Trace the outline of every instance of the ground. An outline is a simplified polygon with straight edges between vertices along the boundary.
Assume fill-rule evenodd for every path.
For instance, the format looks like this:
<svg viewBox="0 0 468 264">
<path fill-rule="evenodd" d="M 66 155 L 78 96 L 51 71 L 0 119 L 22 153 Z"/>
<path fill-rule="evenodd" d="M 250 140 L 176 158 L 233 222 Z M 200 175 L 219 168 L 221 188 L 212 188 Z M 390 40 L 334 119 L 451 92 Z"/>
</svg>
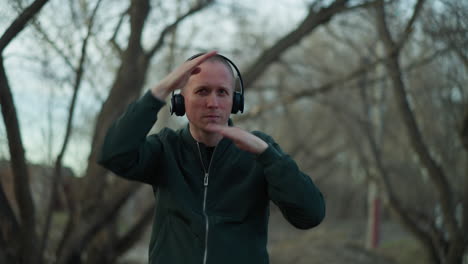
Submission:
<svg viewBox="0 0 468 264">
<path fill-rule="evenodd" d="M 297 229 L 288 224 L 278 211 L 271 215 L 269 245 L 270 259 L 272 264 L 303 264 L 310 263 L 317 264 L 334 263 L 338 264 L 342 263 L 377 264 L 422 264 L 428 262 L 424 257 L 424 253 L 412 236 L 403 230 L 401 226 L 394 222 L 388 221 L 382 223 L 381 238 L 378 249 L 372 250 L 365 249 L 366 219 L 327 219 L 318 227 L 306 231 Z"/>
<path fill-rule="evenodd" d="M 270 264 L 354 264 L 421 264 L 428 263 L 423 251 L 411 235 L 404 231 L 401 226 L 394 222 L 386 221 L 382 224 L 381 240 L 378 250 L 367 250 L 364 246 L 364 242 L 366 227 L 366 219 L 327 219 L 319 226 L 310 230 L 299 230 L 290 225 L 281 215 L 280 210 L 274 210 L 270 217 L 268 250 L 270 254 Z M 138 247 L 127 255 L 124 263 L 147 263 L 147 240 L 144 240 Z"/>
</svg>

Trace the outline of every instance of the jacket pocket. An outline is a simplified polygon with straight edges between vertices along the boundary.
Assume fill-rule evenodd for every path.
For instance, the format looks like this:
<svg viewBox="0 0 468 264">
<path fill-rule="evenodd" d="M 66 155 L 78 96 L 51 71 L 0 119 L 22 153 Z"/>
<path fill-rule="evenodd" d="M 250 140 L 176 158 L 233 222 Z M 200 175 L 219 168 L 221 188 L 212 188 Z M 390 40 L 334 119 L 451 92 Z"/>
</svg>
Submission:
<svg viewBox="0 0 468 264">
<path fill-rule="evenodd" d="M 150 254 L 150 263 L 154 264 L 158 263 L 199 263 L 202 259 L 202 254 L 201 241 L 186 222 L 172 214 L 168 214 L 162 224 L 161 230 L 157 236 L 155 244 Z"/>
</svg>

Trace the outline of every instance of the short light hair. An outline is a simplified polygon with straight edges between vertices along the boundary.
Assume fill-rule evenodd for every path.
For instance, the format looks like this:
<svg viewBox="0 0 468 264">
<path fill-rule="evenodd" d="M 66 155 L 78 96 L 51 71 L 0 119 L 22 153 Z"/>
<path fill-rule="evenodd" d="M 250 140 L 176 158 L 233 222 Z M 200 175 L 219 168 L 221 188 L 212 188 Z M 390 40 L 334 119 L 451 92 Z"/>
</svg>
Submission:
<svg viewBox="0 0 468 264">
<path fill-rule="evenodd" d="M 216 62 L 220 62 L 226 66 L 232 76 L 234 81 L 235 81 L 236 77 L 232 68 L 231 64 L 227 61 L 221 55 L 215 54 L 215 55 L 207 59 L 206 61 Z M 235 84 L 234 87 L 235 89 Z"/>
<path fill-rule="evenodd" d="M 232 68 L 231 64 L 225 59 L 221 55 L 215 54 L 215 55 L 205 60 L 203 63 L 206 62 L 210 62 L 214 63 L 215 62 L 222 63 L 227 68 L 229 72 L 232 77 L 233 83 L 232 81 L 233 95 L 236 90 L 236 77 Z M 191 60 L 195 58 L 204 54 L 205 53 L 202 53 L 195 55 L 188 59 L 189 60 Z M 185 86 L 181 89 L 181 91 L 184 90 Z"/>
</svg>

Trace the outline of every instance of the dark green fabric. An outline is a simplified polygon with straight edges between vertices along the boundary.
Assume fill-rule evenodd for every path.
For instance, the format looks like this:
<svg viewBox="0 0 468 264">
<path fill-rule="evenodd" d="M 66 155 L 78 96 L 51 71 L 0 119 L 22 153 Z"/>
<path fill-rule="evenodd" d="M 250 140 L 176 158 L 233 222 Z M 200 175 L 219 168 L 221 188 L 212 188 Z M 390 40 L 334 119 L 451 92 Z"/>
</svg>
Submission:
<svg viewBox="0 0 468 264">
<path fill-rule="evenodd" d="M 164 106 L 164 102 L 155 98 L 149 92 L 137 101 L 131 104 L 123 115 L 113 123 L 105 138 L 98 163 L 122 177 L 150 184 L 153 188 L 157 203 L 149 249 L 149 263 L 170 263 L 199 264 L 203 262 L 205 243 L 205 218 L 203 212 L 204 172 L 199 152 L 204 160 L 208 158 L 205 147 L 198 148 L 187 127 L 176 131 L 166 128 L 156 134 L 147 136 L 156 119 L 158 111 Z M 268 148 L 261 154 L 257 156 L 239 149 L 229 139 L 223 138 L 213 151 L 212 163 L 209 172 L 206 207 L 209 223 L 207 247 L 207 263 L 237 263 L 268 263 L 267 242 L 267 231 L 269 212 L 269 199 L 278 205 L 286 219 L 297 228 L 305 229 L 314 227 L 321 222 L 325 214 L 325 205 L 323 197 L 310 178 L 299 170 L 295 162 L 281 150 L 272 138 L 261 132 L 252 132 L 269 144 Z"/>
</svg>

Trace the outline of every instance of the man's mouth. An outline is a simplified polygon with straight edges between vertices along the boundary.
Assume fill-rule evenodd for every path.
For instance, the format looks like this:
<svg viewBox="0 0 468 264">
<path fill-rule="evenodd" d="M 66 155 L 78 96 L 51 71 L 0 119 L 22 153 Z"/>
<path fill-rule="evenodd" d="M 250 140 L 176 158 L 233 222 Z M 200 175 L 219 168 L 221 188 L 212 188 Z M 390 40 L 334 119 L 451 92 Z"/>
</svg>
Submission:
<svg viewBox="0 0 468 264">
<path fill-rule="evenodd" d="M 213 114 L 208 114 L 210 115 L 206 115 L 203 117 L 208 118 L 218 118 L 221 116 Z"/>
<path fill-rule="evenodd" d="M 207 115 L 203 116 L 204 119 L 209 122 L 218 122 L 220 120 L 220 116 L 218 115 Z"/>
</svg>

